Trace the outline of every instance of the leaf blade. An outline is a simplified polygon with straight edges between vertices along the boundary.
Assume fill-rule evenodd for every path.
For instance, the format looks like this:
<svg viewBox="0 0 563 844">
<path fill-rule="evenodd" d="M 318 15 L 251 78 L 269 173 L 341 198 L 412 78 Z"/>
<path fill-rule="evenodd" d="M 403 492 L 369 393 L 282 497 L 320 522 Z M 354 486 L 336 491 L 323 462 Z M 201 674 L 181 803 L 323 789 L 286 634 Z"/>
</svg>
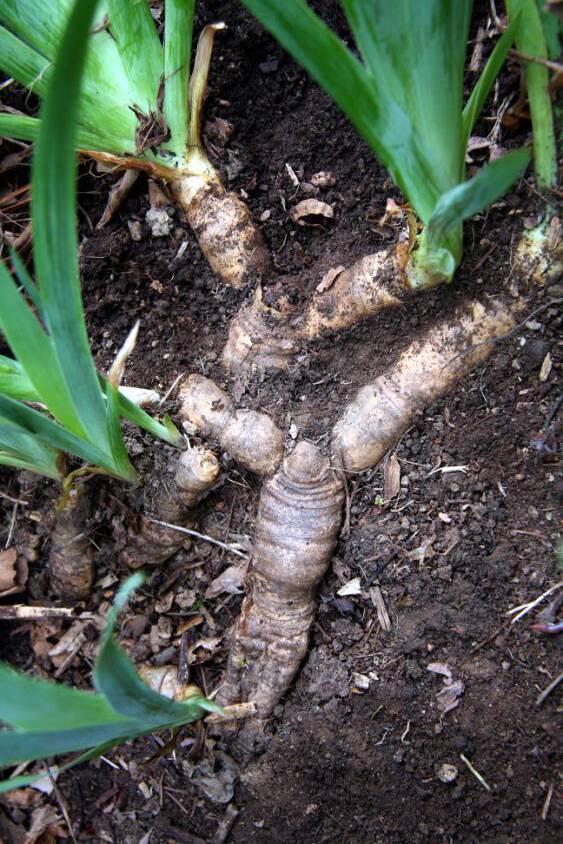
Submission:
<svg viewBox="0 0 563 844">
<path fill-rule="evenodd" d="M 530 150 L 523 148 L 506 154 L 480 169 L 473 178 L 459 185 L 440 198 L 427 228 L 429 242 L 440 243 L 450 228 L 475 215 L 503 195 L 526 168 L 530 160 Z"/>
<path fill-rule="evenodd" d="M 170 140 L 164 146 L 180 156 L 185 153 L 188 137 L 189 110 L 188 105 L 188 89 L 195 0 L 166 0 L 165 11 L 164 69 L 165 77 L 165 85 L 163 109 L 165 118 L 171 134 Z"/>
</svg>

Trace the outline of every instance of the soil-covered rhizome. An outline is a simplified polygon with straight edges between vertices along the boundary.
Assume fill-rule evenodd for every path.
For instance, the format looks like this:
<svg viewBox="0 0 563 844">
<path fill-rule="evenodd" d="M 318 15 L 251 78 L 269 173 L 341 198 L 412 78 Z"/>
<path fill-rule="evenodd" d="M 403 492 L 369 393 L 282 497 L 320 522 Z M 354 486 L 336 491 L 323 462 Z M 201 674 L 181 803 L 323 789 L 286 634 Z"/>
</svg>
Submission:
<svg viewBox="0 0 563 844">
<path fill-rule="evenodd" d="M 395 450 L 401 469 L 400 493 L 383 506 L 384 465 L 352 479 L 349 486 L 349 525 L 340 538 L 333 567 L 323 583 L 309 656 L 292 690 L 275 710 L 266 743 L 252 761 L 243 760 L 232 802 L 239 812 L 227 840 L 265 844 L 297 842 L 555 842 L 557 825 L 556 691 L 538 707 L 537 696 L 559 672 L 560 640 L 530 631 L 538 611 L 510 626 L 505 611 L 534 598 L 555 583 L 558 472 L 553 429 L 544 426 L 560 395 L 557 333 L 561 317 L 545 290 L 529 308 L 539 311 L 446 398 L 421 413 Z M 225 288 L 212 274 L 178 211 L 170 237 L 152 238 L 144 220 L 148 206 L 145 180 L 140 179 L 115 219 L 103 231 L 94 229 L 113 179 L 84 164 L 79 183 L 82 274 L 90 335 L 99 367 L 106 370 L 135 318 L 142 320 L 139 342 L 127 370 L 127 383 L 167 392 L 181 373 L 204 373 L 229 389 L 240 406 L 268 411 L 291 441 L 298 436 L 325 445 L 332 424 L 357 389 L 385 370 L 407 344 L 476 291 L 496 293 L 500 278 L 511 272 L 512 245 L 538 209 L 531 176 L 487 213 L 466 225 L 466 255 L 453 285 L 427 294 L 339 335 L 304 348 L 289 372 L 248 382 L 226 378 L 220 359 L 230 320 L 246 294 Z M 328 98 L 235 3 L 199 2 L 197 24 L 224 18 L 229 27 L 218 39 L 205 117 L 230 121 L 235 130 L 226 143 L 208 128 L 209 151 L 229 187 L 243 193 L 273 252 L 276 272 L 305 297 L 331 267 L 346 265 L 394 240 L 393 226 L 377 227 L 389 197 L 401 197 L 370 151 Z M 155 842 L 211 840 L 228 805 L 207 799 L 196 767 L 223 747 L 186 730 L 174 752 L 146 762 L 159 748 L 150 738 L 122 748 L 58 780 L 78 841 Z M 210 582 L 234 560 L 217 548 L 198 540 L 150 575 L 123 618 L 120 637 L 137 662 L 158 658 L 168 648 L 174 662 L 185 622 L 204 611 L 192 640 L 206 644 L 194 651 L 193 681 L 211 692 L 227 658 L 226 632 L 238 613 L 241 596 L 204 597 Z M 1 534 L 31 559 L 27 592 L 16 599 L 44 604 L 50 597 L 46 564 L 56 491 L 51 483 L 1 470 Z M 136 494 L 97 478 L 89 482 L 96 506 L 89 529 L 96 553 L 97 587 L 82 609 L 95 614 L 129 572 L 120 560 L 119 531 Z M 226 540 L 252 536 L 259 482 L 228 458 L 222 459 L 223 483 L 202 503 L 201 531 Z M 54 645 L 69 625 L 2 622 L 2 657 L 21 668 L 52 677 L 56 667 L 39 640 Z M 334 172 L 336 183 L 315 196 L 334 206 L 334 219 L 321 226 L 301 227 L 290 221 L 289 208 L 310 195 L 302 185 L 321 170 Z M 58 679 L 88 687 L 97 627 L 86 627 L 89 640 Z M 141 471 L 163 457 L 167 447 L 128 429 L 132 457 Z M 445 679 L 427 666 L 444 662 L 463 685 L 457 707 L 443 714 L 438 706 Z M 476 134 L 487 136 L 496 107 L 518 84 L 518 65 L 509 64 Z M 2 812 L 21 827 L 42 795 L 37 793 L 23 809 L 4 797 Z M 374 587 L 380 587 L 391 627 L 385 631 L 373 603 Z M 323 16 L 346 37 L 342 19 L 333 2 L 323 4 Z M 6 190 L 27 181 L 27 164 L 5 175 Z M 357 576 L 362 593 L 338 596 L 341 587 Z M 455 765 L 458 775 L 450 784 L 441 780 L 443 764 Z M 142 240 L 133 241 L 128 223 L 141 223 Z M 539 372 L 549 352 L 553 367 L 544 381 Z M 172 391 L 164 406 L 173 416 L 178 403 Z M 486 779 L 487 791 L 461 755 Z M 500 143 L 511 146 L 515 137 L 504 131 Z M 295 187 L 287 163 L 301 182 Z"/>
</svg>

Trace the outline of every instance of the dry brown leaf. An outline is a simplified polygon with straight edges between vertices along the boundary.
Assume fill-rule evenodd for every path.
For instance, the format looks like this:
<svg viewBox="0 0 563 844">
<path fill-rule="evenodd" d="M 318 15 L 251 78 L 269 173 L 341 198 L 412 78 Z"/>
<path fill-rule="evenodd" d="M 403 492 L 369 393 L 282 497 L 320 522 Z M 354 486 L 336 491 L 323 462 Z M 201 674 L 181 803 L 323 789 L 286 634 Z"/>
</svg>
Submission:
<svg viewBox="0 0 563 844">
<path fill-rule="evenodd" d="M 331 220 L 334 216 L 333 207 L 327 203 L 314 199 L 307 199 L 300 202 L 290 210 L 289 215 L 291 220 L 301 226 L 312 225 L 318 225 L 312 218 L 324 217 Z"/>
<path fill-rule="evenodd" d="M 344 265 L 339 265 L 341 266 L 331 268 L 325 273 L 321 281 L 317 287 L 315 292 L 323 293 L 331 287 L 338 276 L 346 269 Z"/>
<path fill-rule="evenodd" d="M 248 567 L 248 561 L 239 565 L 233 565 L 224 570 L 221 574 L 210 583 L 205 593 L 205 599 L 213 599 L 222 593 L 233 594 L 241 594 Z"/>
<path fill-rule="evenodd" d="M 33 811 L 31 822 L 31 826 L 23 844 L 53 844 L 59 838 L 68 838 L 68 833 L 61 819 L 53 807 L 49 805 L 44 805 Z"/>
<path fill-rule="evenodd" d="M 384 501 L 388 502 L 396 496 L 400 491 L 401 469 L 396 453 L 393 453 L 387 462 L 384 467 Z"/>
<path fill-rule="evenodd" d="M 432 662 L 427 665 L 427 671 L 441 675 L 445 677 L 447 682 L 452 683 L 452 675 L 451 671 L 449 667 L 446 663 Z"/>
<path fill-rule="evenodd" d="M 106 205 L 101 217 L 96 226 L 97 230 L 103 228 L 113 217 L 120 207 L 135 183 L 139 175 L 139 170 L 128 169 L 113 186 L 110 191 Z"/>
<path fill-rule="evenodd" d="M 383 216 L 378 220 L 377 224 L 379 228 L 389 225 L 391 220 L 394 220 L 402 218 L 404 214 L 403 210 L 393 198 L 389 197 L 386 201 L 386 207 Z"/>
<path fill-rule="evenodd" d="M 169 199 L 158 183 L 151 179 L 148 182 L 148 193 L 150 206 L 153 208 L 162 208 L 171 204 Z"/>
<path fill-rule="evenodd" d="M 436 700 L 439 708 L 444 715 L 449 711 L 457 707 L 459 703 L 459 698 L 463 693 L 466 688 L 462 680 L 457 680 L 445 686 L 436 695 Z"/>
<path fill-rule="evenodd" d="M 2 597 L 24 591 L 28 575 L 28 568 L 26 560 L 18 555 L 16 547 L 12 547 L 0 552 L 0 597 Z"/>
</svg>

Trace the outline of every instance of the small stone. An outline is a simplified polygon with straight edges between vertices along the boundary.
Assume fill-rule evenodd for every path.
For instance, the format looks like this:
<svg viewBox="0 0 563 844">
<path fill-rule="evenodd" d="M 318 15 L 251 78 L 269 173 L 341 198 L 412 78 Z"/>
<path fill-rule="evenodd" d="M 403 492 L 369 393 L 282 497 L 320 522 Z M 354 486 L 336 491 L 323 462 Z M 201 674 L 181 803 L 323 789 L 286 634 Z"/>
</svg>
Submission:
<svg viewBox="0 0 563 844">
<path fill-rule="evenodd" d="M 450 784 L 456 781 L 458 776 L 458 772 L 457 768 L 453 765 L 448 763 L 444 763 L 440 768 L 437 773 L 437 778 L 442 782 L 446 784 Z"/>
<path fill-rule="evenodd" d="M 164 237 L 169 236 L 172 230 L 173 222 L 167 211 L 161 208 L 150 208 L 146 213 L 145 220 L 150 229 L 153 236 L 156 237 Z"/>
</svg>

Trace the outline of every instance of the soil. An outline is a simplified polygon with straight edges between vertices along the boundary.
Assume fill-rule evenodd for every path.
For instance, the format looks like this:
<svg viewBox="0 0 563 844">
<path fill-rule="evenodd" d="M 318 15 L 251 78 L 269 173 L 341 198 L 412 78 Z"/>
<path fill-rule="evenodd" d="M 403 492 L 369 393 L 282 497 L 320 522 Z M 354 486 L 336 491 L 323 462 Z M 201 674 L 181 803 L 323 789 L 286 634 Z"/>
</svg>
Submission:
<svg viewBox="0 0 563 844">
<path fill-rule="evenodd" d="M 395 449 L 401 470 L 400 493 L 383 504 L 384 464 L 350 482 L 349 526 L 340 539 L 332 568 L 322 585 L 310 653 L 293 687 L 275 711 L 261 755 L 240 759 L 234 794 L 228 789 L 237 750 L 187 729 L 178 737 L 176 749 L 156 757 L 169 736 L 141 739 L 61 777 L 49 799 L 30 790 L 2 798 L 0 839 L 15 840 L 47 799 L 59 814 L 66 807 L 76 841 L 135 843 L 229 841 L 239 844 L 323 844 L 327 842 L 496 842 L 558 842 L 557 689 L 539 705 L 537 696 L 560 672 L 561 636 L 542 636 L 532 629 L 543 604 L 512 625 L 507 610 L 535 599 L 557 582 L 556 555 L 561 478 L 557 461 L 556 424 L 560 390 L 560 315 L 547 290 L 529 308 L 535 313 L 448 397 L 423 411 Z M 475 292 L 495 294 L 499 277 L 511 271 L 511 247 L 524 226 L 534 221 L 538 206 L 531 175 L 487 213 L 466 224 L 466 256 L 453 284 L 303 350 L 293 371 L 244 384 L 226 381 L 219 361 L 230 320 L 246 294 L 226 289 L 212 274 L 178 211 L 171 236 L 152 239 L 144 220 L 149 204 L 143 176 L 106 229 L 95 230 L 113 179 L 86 162 L 81 169 L 79 189 L 82 276 L 89 331 L 99 368 L 106 370 L 136 318 L 142 320 L 138 344 L 127 370 L 127 383 L 168 394 L 162 410 L 177 411 L 175 385 L 182 373 L 201 372 L 230 387 L 239 405 L 267 410 L 284 430 L 324 444 L 341 408 L 359 388 L 387 368 L 411 339 Z M 224 17 L 230 27 L 218 37 L 206 117 L 231 121 L 234 135 L 221 146 L 207 127 L 210 154 L 231 190 L 242 191 L 273 252 L 277 276 L 289 278 L 298 297 L 312 289 L 330 267 L 347 264 L 394 241 L 396 230 L 376 227 L 389 197 L 402 199 L 367 147 L 325 95 L 235 3 L 199 2 L 197 24 Z M 241 595 L 204 598 L 209 582 L 235 560 L 208 543 L 196 540 L 150 574 L 124 616 L 119 639 L 137 661 L 178 661 L 181 623 L 202 613 L 192 679 L 208 693 L 217 685 L 227 652 L 224 636 L 239 610 Z M 57 491 L 52 483 L 0 470 L 0 532 L 30 562 L 27 589 L 16 602 L 49 603 L 48 551 Z M 98 567 L 94 592 L 81 609 L 103 614 L 119 582 L 130 572 L 120 558 L 128 512 L 140 504 L 141 493 L 95 477 L 87 483 L 95 506 L 89 528 Z M 200 530 L 231 542 L 251 541 L 259 482 L 223 455 L 221 482 L 201 506 Z M 2 658 L 23 669 L 51 677 L 60 661 L 47 655 L 69 624 L 2 622 Z M 335 219 L 317 228 L 295 226 L 287 212 L 306 193 L 291 182 L 288 164 L 303 184 L 321 169 L 334 172 L 337 184 L 317 195 L 335 208 Z M 126 429 L 131 456 L 144 475 L 158 476 L 170 450 L 136 431 Z M 92 621 L 83 647 L 57 679 L 87 688 L 99 629 Z M 504 96 L 518 87 L 518 66 L 509 63 L 501 78 L 498 96 L 475 130 L 484 136 Z M 223 803 L 210 800 L 202 789 L 201 765 L 211 760 Z M 456 706 L 443 713 L 445 678 L 428 667 L 448 664 Z M 343 18 L 333 2 L 322 4 L 324 18 L 347 38 Z M 7 190 L 26 183 L 29 173 L 26 162 L 4 176 Z M 521 141 L 530 127 L 520 126 L 520 136 L 503 131 L 501 142 L 508 147 Z M 25 208 L 1 224 L 17 233 Z M 133 242 L 128 223 L 139 221 L 143 239 Z M 359 577 L 358 591 L 342 597 L 340 589 Z M 389 620 L 375 607 L 378 588 Z M 230 811 L 235 822 L 220 838 Z M 456 767 L 445 783 L 444 765 Z M 546 354 L 553 366 L 544 380 Z M 2 156 L 16 149 L 6 142 Z"/>
</svg>

